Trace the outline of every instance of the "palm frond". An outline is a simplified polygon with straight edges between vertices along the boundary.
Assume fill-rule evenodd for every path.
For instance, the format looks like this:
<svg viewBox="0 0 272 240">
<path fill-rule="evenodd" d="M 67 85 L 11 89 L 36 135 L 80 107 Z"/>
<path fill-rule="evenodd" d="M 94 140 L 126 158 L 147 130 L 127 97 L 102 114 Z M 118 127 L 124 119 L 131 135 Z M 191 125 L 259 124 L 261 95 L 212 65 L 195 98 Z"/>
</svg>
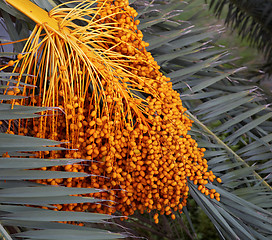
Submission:
<svg viewBox="0 0 272 240">
<path fill-rule="evenodd" d="M 211 46 L 208 42 L 214 33 L 210 32 L 184 31 L 173 38 L 170 34 L 175 30 L 181 29 L 184 23 L 177 23 L 173 24 L 166 21 L 162 24 L 143 29 L 147 42 L 153 39 L 152 34 L 162 38 L 159 46 L 153 47 L 151 51 L 161 64 L 163 70 L 172 78 L 173 88 L 179 91 L 184 105 L 190 110 L 189 116 L 196 122 L 190 133 L 198 140 L 199 146 L 207 148 L 205 154 L 211 170 L 222 178 L 222 186 L 216 185 L 211 185 L 221 193 L 221 201 L 217 204 L 211 199 L 200 194 L 192 184 L 191 193 L 193 197 L 211 219 L 222 237 L 233 239 L 254 239 L 258 238 L 269 239 L 272 235 L 270 226 L 271 218 L 271 159 L 271 138 L 270 130 L 271 110 L 264 94 L 254 84 L 243 78 L 243 69 L 235 69 L 229 68 L 229 58 L 225 55 L 219 55 L 217 51 L 209 56 Z M 156 7 L 156 3 L 149 8 L 152 13 Z M 254 223 L 254 218 L 262 217 L 259 222 Z"/>
<path fill-rule="evenodd" d="M 267 63 L 271 62 L 271 42 L 272 30 L 271 32 L 272 18 L 271 11 L 272 7 L 272 3 L 268 1 L 256 1 L 252 0 L 250 1 L 228 0 L 224 1 L 218 0 L 206 0 L 208 3 L 210 8 L 218 18 L 219 17 L 226 13 L 226 16 L 224 16 L 225 24 L 233 30 L 236 30 L 243 40 L 244 39 L 248 40 L 251 45 L 257 48 L 262 51 L 267 58 Z M 269 66 L 267 65 L 269 71 Z"/>
<path fill-rule="evenodd" d="M 60 204 L 91 203 L 101 202 L 103 200 L 84 196 L 87 194 L 100 192 L 100 190 L 91 188 L 79 188 L 45 185 L 34 182 L 31 180 L 46 179 L 53 181 L 57 181 L 63 178 L 77 178 L 88 177 L 91 175 L 80 172 L 52 171 L 44 171 L 40 168 L 63 166 L 79 164 L 82 160 L 80 159 L 45 159 L 35 157 L 35 152 L 46 151 L 60 151 L 66 148 L 60 147 L 61 142 L 45 139 L 16 135 L 14 133 L 18 127 L 15 122 L 13 125 L 12 134 L 0 133 L 0 175 L 0 231 L 5 239 L 21 238 L 26 239 L 113 239 L 126 237 L 125 235 L 114 233 L 96 228 L 66 224 L 64 222 L 91 223 L 100 223 L 113 218 L 111 215 L 82 212 L 78 212 L 54 211 L 63 206 Z M 1 123 L 0 128 L 2 133 L 6 131 L 10 120 L 36 118 L 41 116 L 40 113 L 51 109 L 46 107 L 36 107 L 16 105 L 11 101 L 25 98 L 21 96 L 5 95 L 1 91 L 8 89 L 14 89 L 12 77 L 17 74 L 6 72 L 0 72 L 0 79 L 1 85 L 0 94 L 0 100 L 10 103 L 0 103 L 0 117 Z"/>
<path fill-rule="evenodd" d="M 111 216 L 102 214 L 53 211 L 59 204 L 84 203 L 91 203 L 100 202 L 102 200 L 88 197 L 79 197 L 85 194 L 99 192 L 100 190 L 88 188 L 76 188 L 48 186 L 26 180 L 43 179 L 47 179 L 56 180 L 62 178 L 88 177 L 88 174 L 79 172 L 68 172 L 52 171 L 32 170 L 37 168 L 76 164 L 83 160 L 77 159 L 51 159 L 7 157 L 0 157 L 0 172 L 1 177 L 0 190 L 1 201 L 0 202 L 0 221 L 3 226 L 18 226 L 21 230 L 25 229 L 23 233 L 15 233 L 11 231 L 12 229 L 8 227 L 12 236 L 17 237 L 31 239 L 40 237 L 44 234 L 48 234 L 47 239 L 69 239 L 67 235 L 75 236 L 75 233 L 81 239 L 113 239 L 125 237 L 124 235 L 116 234 L 97 229 L 61 223 L 55 223 L 55 221 L 91 222 L 98 223 L 104 220 L 113 218 Z M 1 151 L 10 154 L 16 152 L 19 157 L 21 151 L 25 151 L 29 152 L 36 151 L 45 151 L 56 150 L 56 147 L 52 149 L 44 146 L 56 145 L 56 141 L 15 135 L 0 134 Z M 1 230 L 6 239 L 10 239 L 7 231 Z M 17 114 L 24 114 L 24 110 L 20 110 Z M 36 208 L 35 206 L 46 207 L 47 209 Z M 41 229 L 33 232 L 32 228 Z M 57 148 L 58 150 L 64 148 Z"/>
</svg>

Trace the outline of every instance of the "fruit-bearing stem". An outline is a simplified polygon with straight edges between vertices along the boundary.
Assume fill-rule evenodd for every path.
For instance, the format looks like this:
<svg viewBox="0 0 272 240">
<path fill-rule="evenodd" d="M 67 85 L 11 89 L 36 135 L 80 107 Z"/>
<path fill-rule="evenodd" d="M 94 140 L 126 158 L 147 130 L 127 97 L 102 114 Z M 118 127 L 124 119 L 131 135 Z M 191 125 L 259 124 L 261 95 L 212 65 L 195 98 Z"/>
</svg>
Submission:
<svg viewBox="0 0 272 240">
<path fill-rule="evenodd" d="M 18 10 L 31 19 L 36 23 L 41 25 L 46 24 L 52 28 L 57 31 L 59 30 L 58 22 L 54 19 L 49 16 L 48 12 L 44 10 L 35 4 L 28 0 L 6 0 L 7 3 L 11 5 Z"/>
</svg>

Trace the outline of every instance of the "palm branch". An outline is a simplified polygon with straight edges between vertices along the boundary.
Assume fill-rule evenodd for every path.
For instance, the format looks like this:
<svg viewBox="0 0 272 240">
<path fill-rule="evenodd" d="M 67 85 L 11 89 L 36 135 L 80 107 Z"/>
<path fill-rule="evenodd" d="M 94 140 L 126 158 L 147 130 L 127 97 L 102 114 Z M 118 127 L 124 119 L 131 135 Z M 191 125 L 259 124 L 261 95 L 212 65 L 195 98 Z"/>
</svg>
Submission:
<svg viewBox="0 0 272 240">
<path fill-rule="evenodd" d="M 88 177 L 88 174 L 79 172 L 51 171 L 42 171 L 41 168 L 74 165 L 78 164 L 83 160 L 77 159 L 57 159 L 35 158 L 35 152 L 56 151 L 61 151 L 66 149 L 61 146 L 62 142 L 26 136 L 14 135 L 19 126 L 19 121 L 13 121 L 11 125 L 10 120 L 21 119 L 40 118 L 43 114 L 40 112 L 50 111 L 55 112 L 59 110 L 46 107 L 39 107 L 14 105 L 14 100 L 24 99 L 26 97 L 3 94 L 7 90 L 22 90 L 24 86 L 35 87 L 21 82 L 16 88 L 12 85 L 16 82 L 11 78 L 19 75 L 15 73 L 9 72 L 9 67 L 0 73 L 1 90 L 0 95 L 0 118 L 1 122 L 0 145 L 0 170 L 1 174 L 0 193 L 1 196 L 0 207 L 1 236 L 5 239 L 23 238 L 34 239 L 74 239 L 111 239 L 122 238 L 126 235 L 117 234 L 90 226 L 93 224 L 101 223 L 113 217 L 111 215 L 82 212 L 59 212 L 55 211 L 60 204 L 91 203 L 96 203 L 102 200 L 88 197 L 81 197 L 78 195 L 85 195 L 89 193 L 97 193 L 101 190 L 90 188 L 82 188 L 47 186 L 33 181 L 40 179 L 78 178 L 83 177 Z M 16 35 L 16 28 L 22 24 L 17 22 L 14 27 L 11 18 L 4 10 L 2 14 L 6 21 L 6 27 L 17 36 L 12 40 L 19 40 L 26 37 L 23 33 Z M 9 58 L 16 53 L 1 52 L 2 64 L 6 61 L 13 61 Z M 15 44 L 13 48 L 19 51 L 23 50 Z M 70 224 L 64 224 L 68 222 L 74 222 L 79 224 L 74 225 Z M 89 224 L 89 226 L 82 226 L 83 222 Z M 2 133 L 7 131 L 10 134 Z"/>
<path fill-rule="evenodd" d="M 64 150 L 65 148 L 55 145 L 60 145 L 60 142 L 45 139 L 16 135 L 12 134 L 0 133 L 0 170 L 1 174 L 0 181 L 0 196 L 1 194 L 0 212 L 1 232 L 4 239 L 14 239 L 14 237 L 35 239 L 43 236 L 47 239 L 73 239 L 77 238 L 84 239 L 113 239 L 123 237 L 125 235 L 116 234 L 103 230 L 95 228 L 66 224 L 63 223 L 69 221 L 96 223 L 112 218 L 108 215 L 89 213 L 64 212 L 60 213 L 55 211 L 53 205 L 60 204 L 91 202 L 96 202 L 102 200 L 86 197 L 70 196 L 97 192 L 100 190 L 88 188 L 73 188 L 50 186 L 46 186 L 32 181 L 38 179 L 49 179 L 68 178 L 85 177 L 89 175 L 78 172 L 78 173 L 55 171 L 48 171 L 36 170 L 41 168 L 80 163 L 81 159 L 49 159 L 33 158 L 33 153 L 40 151 Z M 18 119 L 35 118 L 40 117 L 39 113 L 48 109 L 46 108 L 18 106 L 12 108 L 11 104 L 1 103 L 0 106 L 1 131 L 7 128 L 6 123 L 12 119 Z M 9 77 L 14 74 L 5 72 L 0 74 L 2 83 L 1 90 L 5 89 L 9 81 Z M 0 100 L 12 100 L 15 96 L 4 95 L 0 93 Z M 49 207 L 48 209 L 38 208 L 34 206 Z M 64 222 L 59 223 L 55 221 Z"/>
<path fill-rule="evenodd" d="M 220 204 L 199 193 L 193 184 L 190 184 L 192 196 L 198 204 L 207 214 L 223 239 L 271 239 L 271 189 L 269 185 L 271 178 L 269 171 L 271 164 L 270 137 L 269 119 L 271 114 L 269 106 L 261 92 L 243 78 L 242 74 L 226 66 L 230 60 L 226 58 L 224 52 L 210 50 L 209 39 L 214 34 L 206 29 L 193 29 L 188 22 L 179 22 L 175 18 L 180 12 L 175 10 L 180 5 L 163 4 L 157 1 L 148 4 L 138 1 L 134 5 L 138 10 L 146 42 L 150 43 L 149 49 L 162 67 L 162 70 L 172 78 L 173 87 L 180 92 L 183 102 L 189 110 L 188 114 L 196 122 L 190 134 L 198 137 L 200 146 L 207 148 L 205 157 L 209 160 L 210 169 L 220 175 L 223 180 L 223 185 L 212 185 L 221 195 Z M 41 224 L 35 225 L 34 221 L 41 220 L 34 214 L 33 219 L 26 224 L 26 216 L 23 211 L 16 215 L 17 209 L 9 207 L 10 217 L 12 222 L 6 222 L 13 226 L 24 226 L 30 228 L 41 228 Z M 160 233 L 160 227 L 153 224 L 148 216 L 135 215 L 132 219 L 137 222 L 145 221 L 145 228 L 155 229 Z M 176 222 L 166 217 L 164 223 L 171 222 L 168 226 L 168 231 L 179 233 Z M 47 232 L 39 232 L 46 235 L 51 229 L 60 228 L 49 222 L 57 219 L 52 216 L 48 216 Z M 35 147 L 39 150 L 45 145 L 52 145 L 47 142 Z M 183 220 L 180 214 L 175 214 L 181 224 Z M 28 237 L 37 238 L 33 232 L 29 232 Z M 35 149 L 30 145 L 25 150 L 30 151 Z M 171 239 L 177 239 L 175 235 L 165 237 Z M 65 192 L 67 198 L 72 192 Z M 16 169 L 17 178 L 21 173 Z M 50 3 L 43 6 L 50 8 Z M 75 216 L 70 216 L 74 219 L 79 219 Z M 22 16 L 15 11 L 18 17 Z M 177 1 L 169 1 L 173 4 Z M 28 169 L 24 165 L 22 169 Z M 61 233 L 56 231 L 55 235 Z M 41 204 L 40 199 L 37 204 Z"/>
<path fill-rule="evenodd" d="M 270 161 L 271 157 L 269 132 L 268 128 L 271 117 L 271 110 L 264 94 L 251 82 L 244 79 L 242 69 L 231 69 L 230 59 L 222 51 L 220 56 L 217 51 L 212 50 L 207 38 L 212 36 L 212 32 L 204 33 L 200 30 L 188 31 L 173 38 L 171 34 L 175 28 L 180 30 L 182 23 L 174 25 L 173 21 L 167 21 L 160 24 L 150 21 L 150 25 L 145 32 L 145 40 L 155 44 L 149 47 L 153 55 L 173 82 L 173 88 L 179 91 L 184 104 L 189 110 L 188 114 L 196 122 L 191 134 L 198 136 L 199 144 L 207 149 L 205 155 L 212 170 L 221 176 L 223 182 L 223 186 L 216 186 L 222 197 L 220 203 L 215 203 L 211 200 L 204 197 L 191 185 L 191 193 L 193 197 L 214 223 L 222 238 L 233 239 L 253 239 L 258 238 L 271 239 L 271 234 L 271 186 Z M 259 216 L 263 218 L 256 227 L 254 218 Z M 155 4 L 150 7 L 150 12 L 154 12 L 157 6 Z M 157 18 L 163 17 L 161 10 L 157 12 Z M 263 230 L 258 226 L 264 226 Z"/>
<path fill-rule="evenodd" d="M 237 30 L 238 34 L 242 39 L 246 39 L 252 46 L 258 48 L 264 55 L 267 59 L 266 69 L 270 75 L 269 65 L 271 57 L 271 10 L 272 6 L 270 1 L 238 1 L 234 0 L 220 1 L 212 0 L 210 1 L 206 1 L 211 9 L 217 17 L 224 15 L 225 24 L 233 30 Z"/>
</svg>

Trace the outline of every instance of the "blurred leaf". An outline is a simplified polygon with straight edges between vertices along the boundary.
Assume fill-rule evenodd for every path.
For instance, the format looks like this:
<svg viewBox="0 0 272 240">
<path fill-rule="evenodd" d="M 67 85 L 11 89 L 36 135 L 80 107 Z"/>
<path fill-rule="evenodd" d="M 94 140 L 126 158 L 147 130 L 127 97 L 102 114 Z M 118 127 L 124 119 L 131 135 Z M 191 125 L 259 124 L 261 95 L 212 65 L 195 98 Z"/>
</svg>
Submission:
<svg viewBox="0 0 272 240">
<path fill-rule="evenodd" d="M 100 202 L 103 200 L 87 197 L 65 196 L 59 196 L 53 197 L 55 196 L 43 197 L 17 197 L 19 196 L 13 197 L 2 197 L 1 195 L 1 202 L 5 204 L 22 204 L 42 206 L 47 206 L 50 204 L 62 204 L 81 203 L 91 203 Z"/>
<path fill-rule="evenodd" d="M 0 189 L 0 197 L 48 197 L 52 196 L 56 197 L 56 196 L 80 194 L 93 193 L 99 192 L 100 190 L 89 188 L 74 188 L 70 187 L 70 188 L 58 186 L 54 187 L 50 186 L 45 186 L 41 187 L 20 187 L 16 188 Z"/>
<path fill-rule="evenodd" d="M 17 135 L 0 133 L 0 142 L 1 146 L 0 149 L 3 148 L 3 149 L 9 147 L 32 147 L 47 146 L 51 146 L 60 144 L 61 142 L 56 141 L 47 139 L 36 138 L 32 137 L 26 136 Z"/>
<path fill-rule="evenodd" d="M 0 94 L 0 100 L 7 100 L 18 99 L 22 99 L 27 98 L 23 96 L 19 96 L 17 95 L 18 96 L 3 95 Z M 2 119 L 2 115 L 1 117 L 2 120 L 6 120 L 10 118 L 7 118 L 5 115 L 6 119 Z M 2 112 L 0 113 L 2 114 Z"/>
<path fill-rule="evenodd" d="M 54 171 L 28 170 L 23 170 L 11 169 L 13 170 L 7 169 L 0 169 L 0 180 L 25 180 L 44 179 L 52 179 L 65 178 L 82 177 L 86 177 L 91 175 L 85 173 L 79 172 L 70 172 Z"/>
<path fill-rule="evenodd" d="M 76 239 L 85 240 L 106 240 L 110 239 L 123 238 L 124 236 L 120 234 L 103 232 L 98 230 L 90 232 L 88 231 L 71 230 L 69 229 L 65 230 L 65 234 L 62 229 L 57 229 L 51 230 L 47 229 L 49 230 L 29 231 L 15 234 L 12 236 L 19 237 L 24 237 L 30 239 L 44 239 L 43 236 L 46 236 L 46 239 L 56 239 L 63 240 L 64 238 L 67 240 L 72 240 Z"/>
<path fill-rule="evenodd" d="M 0 169 L 3 168 L 8 169 L 12 168 L 21 169 L 40 168 L 45 167 L 59 166 L 71 164 L 74 164 L 82 161 L 83 160 L 75 159 L 51 159 L 31 158 L 0 158 Z"/>
<path fill-rule="evenodd" d="M 88 222 L 98 222 L 102 220 L 114 218 L 112 216 L 104 214 L 84 212 L 78 212 L 60 211 L 56 211 L 50 210 L 42 211 L 38 210 L 36 211 L 32 211 L 26 212 L 28 211 L 5 214 L 3 214 L 0 218 L 0 219 L 7 220 L 16 220 L 37 221 L 45 222 L 50 221 L 76 221 L 83 222 L 81 221 Z"/>
<path fill-rule="evenodd" d="M 16 105 L 12 106 L 11 104 L 6 104 L 0 103 L 0 119 L 2 120 L 19 119 L 32 118 L 41 116 L 39 115 L 34 113 L 36 113 L 47 110 L 49 108 L 36 107 L 32 107 Z"/>
</svg>

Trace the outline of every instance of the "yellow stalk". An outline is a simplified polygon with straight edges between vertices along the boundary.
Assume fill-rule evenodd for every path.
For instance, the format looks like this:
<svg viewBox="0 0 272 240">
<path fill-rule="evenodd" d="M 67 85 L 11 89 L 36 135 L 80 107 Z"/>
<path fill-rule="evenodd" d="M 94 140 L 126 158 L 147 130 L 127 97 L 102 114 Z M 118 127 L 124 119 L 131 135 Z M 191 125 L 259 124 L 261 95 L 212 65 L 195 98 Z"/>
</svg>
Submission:
<svg viewBox="0 0 272 240">
<path fill-rule="evenodd" d="M 56 20 L 49 17 L 48 12 L 47 12 L 39 7 L 35 4 L 28 0 L 6 0 L 7 3 L 11 5 L 18 10 L 24 14 L 38 24 L 43 25 L 41 24 L 46 24 L 50 26 L 52 28 L 56 30 L 59 30 L 59 26 L 57 21 Z"/>
</svg>

